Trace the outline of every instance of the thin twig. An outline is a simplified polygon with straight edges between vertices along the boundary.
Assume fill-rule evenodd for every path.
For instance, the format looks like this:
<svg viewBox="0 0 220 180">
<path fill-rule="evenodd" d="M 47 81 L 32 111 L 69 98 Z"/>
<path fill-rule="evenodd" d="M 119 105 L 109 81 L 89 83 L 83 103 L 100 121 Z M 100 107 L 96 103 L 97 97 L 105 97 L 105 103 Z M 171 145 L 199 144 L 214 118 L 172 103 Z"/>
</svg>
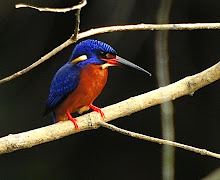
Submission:
<svg viewBox="0 0 220 180">
<path fill-rule="evenodd" d="M 65 13 L 69 11 L 74 11 L 72 10 L 80 9 L 86 5 L 87 3 L 87 1 L 86 0 L 82 0 L 82 2 L 81 2 L 77 5 L 71 7 L 65 8 L 56 8 L 44 7 L 40 7 L 32 5 L 25 4 L 21 3 L 15 5 L 16 8 L 32 8 L 37 10 L 40 11 L 54 12 L 57 13 L 62 12 L 60 13 Z"/>
<path fill-rule="evenodd" d="M 76 42 L 78 37 L 79 32 L 80 28 L 79 30 L 80 22 L 80 15 L 81 9 L 78 9 L 76 13 L 76 23 L 74 33 L 71 37 L 70 39 L 74 42 Z"/>
<path fill-rule="evenodd" d="M 205 155 L 213 157 L 218 158 L 220 159 L 220 154 L 214 153 L 205 149 L 202 149 L 187 145 L 180 143 L 175 142 L 168 140 L 161 139 L 145 135 L 138 133 L 137 133 L 122 129 L 113 125 L 106 123 L 102 121 L 99 121 L 99 125 L 101 126 L 125 135 L 140 139 L 144 140 L 149 141 L 160 144 L 167 145 L 180 148 L 197 153 L 202 154 L 200 155 Z"/>
<path fill-rule="evenodd" d="M 162 24 L 158 25 L 154 24 L 147 24 L 129 25 L 113 26 L 91 29 L 87 31 L 79 33 L 77 38 L 78 40 L 87 37 L 99 34 L 106 33 L 123 31 L 127 31 L 148 30 L 189 30 L 210 29 L 220 29 L 220 23 L 197 23 L 193 24 Z M 63 49 L 74 43 L 74 42 L 71 38 L 66 41 L 38 60 L 29 66 L 11 75 L 0 80 L 0 84 L 2 84 L 9 81 L 14 79 L 28 72 L 34 68 L 47 60 L 59 52 Z"/>
<path fill-rule="evenodd" d="M 72 41 L 70 39 L 68 40 L 54 49 L 50 52 L 42 57 L 38 60 L 29 66 L 9 76 L 5 78 L 0 80 L 0 84 L 2 84 L 9 81 L 14 79 L 28 72 L 39 65 L 47 60 L 51 57 L 59 52 L 63 49 L 70 45 L 71 43 L 72 45 Z"/>
<path fill-rule="evenodd" d="M 176 99 L 185 95 L 191 95 L 197 90 L 219 79 L 220 79 L 220 61 L 217 64 L 211 67 L 200 73 L 185 78 L 167 86 L 160 88 L 144 94 L 133 97 L 102 109 L 105 114 L 105 122 L 106 122 L 122 117 L 127 116 L 133 113 L 140 111 L 149 107 L 157 105 L 167 101 Z M 83 115 L 77 118 L 80 131 L 77 131 L 71 121 L 67 121 L 58 123 L 52 125 L 29 131 L 0 138 L 0 154 L 7 153 L 21 149 L 28 148 L 44 143 L 59 139 L 72 134 L 91 129 L 95 129 L 99 127 L 99 121 L 102 119 L 99 113 L 94 112 Z M 213 157 L 220 158 L 220 154 Z"/>
<path fill-rule="evenodd" d="M 80 4 L 72 7 L 72 11 L 73 10 L 77 9 L 76 16 L 75 29 L 73 34 L 70 39 L 63 43 L 59 46 L 54 49 L 50 52 L 42 57 L 38 60 L 29 66 L 5 78 L 0 80 L 0 84 L 7 82 L 28 72 L 42 63 L 47 60 L 54 55 L 71 44 L 77 41 L 79 30 L 80 20 L 80 16 L 81 8 L 85 6 L 87 2 L 86 0 L 83 0 Z M 29 7 L 30 5 L 21 6 L 21 4 L 17 4 L 16 7 L 16 8 L 23 7 Z"/>
</svg>

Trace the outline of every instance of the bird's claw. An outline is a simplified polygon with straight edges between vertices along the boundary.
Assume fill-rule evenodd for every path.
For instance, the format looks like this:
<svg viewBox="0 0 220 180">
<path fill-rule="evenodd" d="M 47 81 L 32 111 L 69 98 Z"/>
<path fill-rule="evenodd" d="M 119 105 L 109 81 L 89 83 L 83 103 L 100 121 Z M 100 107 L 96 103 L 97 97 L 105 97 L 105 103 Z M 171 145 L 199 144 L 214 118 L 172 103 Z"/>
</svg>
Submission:
<svg viewBox="0 0 220 180">
<path fill-rule="evenodd" d="M 80 130 L 78 124 L 77 123 L 77 119 L 73 118 L 69 112 L 70 111 L 66 111 L 66 113 L 68 117 L 69 120 L 73 122 L 76 130 Z"/>
<path fill-rule="evenodd" d="M 97 107 L 92 104 L 89 105 L 89 106 L 92 110 L 97 112 L 100 113 L 101 116 L 104 122 L 105 117 L 104 113 L 101 109 Z"/>
</svg>

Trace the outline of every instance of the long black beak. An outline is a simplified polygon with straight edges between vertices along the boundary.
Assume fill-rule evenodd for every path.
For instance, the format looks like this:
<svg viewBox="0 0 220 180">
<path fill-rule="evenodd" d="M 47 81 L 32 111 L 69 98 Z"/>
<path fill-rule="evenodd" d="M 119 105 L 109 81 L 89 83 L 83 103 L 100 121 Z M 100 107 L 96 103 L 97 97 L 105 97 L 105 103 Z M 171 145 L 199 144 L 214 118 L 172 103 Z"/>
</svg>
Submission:
<svg viewBox="0 0 220 180">
<path fill-rule="evenodd" d="M 111 59 L 105 59 L 107 62 L 107 64 L 112 65 L 118 65 L 127 66 L 138 70 L 148 74 L 150 77 L 151 75 L 151 73 L 150 73 L 144 69 L 130 62 L 125 59 L 118 56 L 115 57 L 117 58 Z"/>
<path fill-rule="evenodd" d="M 118 56 L 116 56 L 116 60 L 120 65 L 124 65 L 138 70 L 146 73 L 150 76 L 151 76 L 151 73 L 142 68 L 138 66 L 133 63 L 130 62 L 125 59 Z"/>
</svg>

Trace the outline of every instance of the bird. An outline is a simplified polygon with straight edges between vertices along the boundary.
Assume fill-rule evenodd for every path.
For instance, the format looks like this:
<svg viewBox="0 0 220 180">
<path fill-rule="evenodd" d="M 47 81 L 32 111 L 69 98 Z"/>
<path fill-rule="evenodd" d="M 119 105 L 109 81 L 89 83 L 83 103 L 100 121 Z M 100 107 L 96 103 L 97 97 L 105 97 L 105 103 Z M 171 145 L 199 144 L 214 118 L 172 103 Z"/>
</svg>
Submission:
<svg viewBox="0 0 220 180">
<path fill-rule="evenodd" d="M 79 130 L 79 127 L 77 123 L 77 119 L 72 117 L 71 113 L 77 112 L 81 114 L 91 108 L 93 111 L 97 111 L 101 116 L 103 120 L 105 116 L 101 109 L 93 105 L 94 100 L 99 96 L 105 86 L 107 82 L 108 74 L 108 67 L 113 66 L 127 66 L 138 70 L 151 75 L 148 71 L 118 56 L 115 50 L 108 44 L 98 40 L 88 39 L 77 44 L 73 50 L 70 58 L 67 63 L 62 66 L 56 73 L 51 83 L 49 94 L 46 104 L 46 108 L 44 114 L 45 115 L 52 111 L 52 114 L 54 123 L 70 120 L 74 123 L 75 129 Z"/>
</svg>

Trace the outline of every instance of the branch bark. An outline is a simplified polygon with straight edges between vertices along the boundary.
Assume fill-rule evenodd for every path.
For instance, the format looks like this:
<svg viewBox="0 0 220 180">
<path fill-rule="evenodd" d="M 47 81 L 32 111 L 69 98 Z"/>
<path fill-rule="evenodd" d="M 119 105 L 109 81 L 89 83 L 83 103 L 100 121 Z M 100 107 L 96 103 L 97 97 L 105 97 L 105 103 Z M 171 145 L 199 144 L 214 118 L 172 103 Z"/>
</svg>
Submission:
<svg viewBox="0 0 220 180">
<path fill-rule="evenodd" d="M 124 31 L 130 31 L 145 30 L 149 30 L 153 31 L 158 30 L 191 30 L 212 29 L 220 29 L 220 23 L 196 23 L 192 24 L 147 24 L 127 25 L 121 25 L 115 26 L 103 27 L 92 29 L 89 30 L 78 34 L 77 38 L 73 40 L 72 37 L 74 36 L 72 36 L 66 41 L 57 47 L 47 54 L 42 57 L 38 60 L 29 66 L 11 75 L 0 80 L 0 84 L 2 84 L 9 81 L 14 79 L 28 72 L 39 65 L 47 60 L 65 48 L 79 40 L 88 37 L 99 34 L 106 33 Z"/>
<path fill-rule="evenodd" d="M 153 106 L 157 105 L 170 100 L 174 100 L 185 95 L 192 95 L 197 90 L 219 79 L 220 79 L 220 61 L 217 64 L 200 73 L 185 78 L 167 86 L 159 88 L 150 92 L 140 95 L 133 97 L 113 105 L 106 107 L 102 109 L 106 116 L 105 121 L 106 122 L 122 117 L 127 116 L 131 114 L 147 108 Z M 80 131 L 75 130 L 73 123 L 69 121 L 62 122 L 48 126 L 13 135 L 9 135 L 0 139 L 0 154 L 12 152 L 20 149 L 29 148 L 33 146 L 37 145 L 51 141 L 62 138 L 71 134 L 74 134 L 83 131 L 98 128 L 102 119 L 100 115 L 96 112 L 92 112 L 77 118 Z M 215 157 L 220 159 L 220 154 L 213 153 L 212 155 L 208 154 L 205 154 L 210 156 Z M 171 141 L 166 140 L 168 145 L 173 145 Z M 192 146 L 192 151 L 197 152 Z M 187 145 L 179 146 L 178 147 L 182 148 Z M 205 151 L 199 151 L 203 155 Z M 156 141 L 152 140 L 152 142 L 161 143 Z"/>
</svg>

